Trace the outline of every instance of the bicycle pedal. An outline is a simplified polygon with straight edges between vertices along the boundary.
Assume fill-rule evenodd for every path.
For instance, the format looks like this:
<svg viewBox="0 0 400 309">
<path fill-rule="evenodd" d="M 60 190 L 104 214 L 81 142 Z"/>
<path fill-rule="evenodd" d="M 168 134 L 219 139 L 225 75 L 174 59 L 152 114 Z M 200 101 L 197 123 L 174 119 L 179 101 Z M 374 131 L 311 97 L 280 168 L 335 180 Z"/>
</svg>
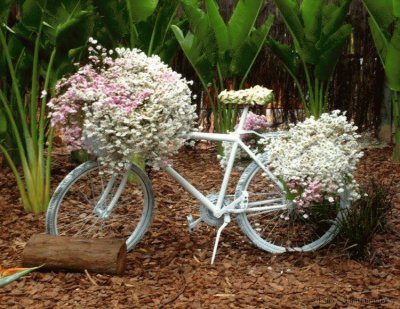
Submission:
<svg viewBox="0 0 400 309">
<path fill-rule="evenodd" d="M 199 219 L 194 220 L 192 215 L 191 214 L 187 216 L 188 229 L 190 233 L 194 232 L 194 231 L 197 226 L 202 220 L 202 218 L 197 218 Z"/>
</svg>

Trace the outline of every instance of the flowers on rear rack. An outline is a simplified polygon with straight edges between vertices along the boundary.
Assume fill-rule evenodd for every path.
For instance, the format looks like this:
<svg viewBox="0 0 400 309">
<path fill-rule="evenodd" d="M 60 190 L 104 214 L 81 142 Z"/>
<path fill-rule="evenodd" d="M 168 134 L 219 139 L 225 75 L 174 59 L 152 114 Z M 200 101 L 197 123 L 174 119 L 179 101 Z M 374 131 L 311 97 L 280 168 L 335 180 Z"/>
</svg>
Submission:
<svg viewBox="0 0 400 309">
<path fill-rule="evenodd" d="M 337 111 L 330 113 L 324 113 L 318 120 L 312 117 L 292 127 L 286 135 L 278 138 L 265 140 L 269 166 L 284 184 L 288 198 L 292 200 L 297 207 L 297 210 L 307 218 L 308 214 L 307 210 L 311 205 L 324 203 L 333 204 L 337 202 L 337 197 L 344 194 L 351 200 L 359 199 L 358 185 L 353 177 L 353 173 L 359 160 L 363 155 L 357 141 L 359 136 L 356 132 L 357 127 L 347 121 L 346 116 Z"/>
<path fill-rule="evenodd" d="M 191 105 L 191 92 L 188 86 L 191 82 L 187 81 L 160 60 L 158 56 L 149 57 L 137 49 L 118 48 L 114 50 L 108 50 L 97 44 L 96 40 L 90 39 L 93 46 L 89 47 L 89 64 L 80 67 L 78 71 L 70 77 L 61 79 L 56 88 L 56 97 L 49 102 L 51 122 L 53 126 L 58 126 L 71 150 L 83 148 L 98 156 L 100 162 L 110 170 L 122 169 L 125 163 L 130 161 L 135 154 L 148 159 L 150 164 L 157 166 L 158 162 L 169 154 L 177 151 L 184 142 L 195 121 L 195 106 Z"/>
</svg>

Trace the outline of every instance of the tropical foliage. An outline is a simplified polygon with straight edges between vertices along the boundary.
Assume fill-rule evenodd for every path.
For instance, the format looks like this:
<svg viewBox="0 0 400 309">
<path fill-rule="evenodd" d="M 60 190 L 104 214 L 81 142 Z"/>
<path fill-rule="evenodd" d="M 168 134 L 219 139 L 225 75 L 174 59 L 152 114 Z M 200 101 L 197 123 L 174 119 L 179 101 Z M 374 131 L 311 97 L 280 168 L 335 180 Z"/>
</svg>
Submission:
<svg viewBox="0 0 400 309">
<path fill-rule="evenodd" d="M 371 31 L 379 56 L 384 68 L 388 85 L 391 90 L 393 117 L 392 123 L 395 134 L 395 141 L 396 145 L 393 154 L 393 159 L 400 162 L 400 2 L 396 0 L 382 0 L 378 1 L 368 0 L 362 0 L 370 16 L 369 23 Z"/>
<path fill-rule="evenodd" d="M 23 276 L 41 267 L 27 268 L 13 268 L 5 269 L 0 266 L 0 288 L 12 282 L 17 280 Z"/>
<path fill-rule="evenodd" d="M 4 124 L 2 129 L 10 138 L 4 137 L 0 145 L 0 149 L 15 175 L 22 202 L 26 210 L 36 213 L 46 210 L 50 195 L 50 171 L 53 131 L 48 129 L 45 111 L 47 92 L 54 84 L 58 76 L 70 66 L 73 59 L 81 50 L 87 39 L 85 34 L 90 31 L 91 22 L 89 18 L 91 7 L 76 0 L 64 0 L 59 3 L 40 1 L 26 0 L 19 3 L 20 19 L 12 26 L 2 26 L 0 30 L 0 45 L 2 49 L 2 55 L 4 72 L 1 77 L 0 99 L 2 110 L 1 116 Z M 6 23 L 11 5 L 15 5 L 15 1 L 9 1 L 7 6 L 3 6 L 1 16 Z M 22 172 L 17 169 L 19 163 L 22 167 Z M 12 152 L 15 144 L 16 157 Z M 7 142 L 13 140 L 14 145 Z M 80 30 L 81 27 L 88 30 Z"/>
<path fill-rule="evenodd" d="M 351 0 L 328 1 L 324 0 L 305 0 L 301 1 L 293 0 L 274 0 L 277 7 L 293 40 L 293 46 L 286 45 L 272 39 L 267 40 L 268 47 L 279 57 L 287 71 L 293 79 L 299 92 L 306 114 L 318 117 L 327 110 L 327 103 L 331 79 L 344 45 L 352 30 L 351 26 L 344 22 Z M 305 74 L 306 84 L 304 88 L 301 82 L 301 73 Z"/>
<path fill-rule="evenodd" d="M 171 26 L 185 55 L 194 69 L 212 106 L 214 117 L 214 124 L 217 132 L 226 132 L 233 129 L 236 123 L 237 115 L 237 106 L 221 104 L 213 94 L 218 93 L 227 88 L 236 90 L 243 88 L 256 59 L 263 47 L 273 21 L 272 15 L 260 27 L 254 28 L 264 1 L 260 0 L 247 1 L 239 0 L 229 21 L 225 23 L 220 13 L 216 0 L 204 0 L 206 10 L 202 10 L 202 3 L 196 0 L 180 0 L 190 25 L 190 30 L 186 33 L 177 25 Z"/>
<path fill-rule="evenodd" d="M 96 23 L 96 30 L 93 35 L 106 46 L 111 48 L 116 47 L 120 44 L 128 47 L 141 49 L 148 55 L 158 54 L 164 62 L 169 63 L 172 59 L 178 46 L 177 42 L 170 28 L 171 24 L 173 23 L 183 26 L 185 20 L 176 17 L 176 12 L 179 4 L 179 0 L 125 0 L 127 1 L 94 0 L 93 4 L 99 17 Z"/>
</svg>

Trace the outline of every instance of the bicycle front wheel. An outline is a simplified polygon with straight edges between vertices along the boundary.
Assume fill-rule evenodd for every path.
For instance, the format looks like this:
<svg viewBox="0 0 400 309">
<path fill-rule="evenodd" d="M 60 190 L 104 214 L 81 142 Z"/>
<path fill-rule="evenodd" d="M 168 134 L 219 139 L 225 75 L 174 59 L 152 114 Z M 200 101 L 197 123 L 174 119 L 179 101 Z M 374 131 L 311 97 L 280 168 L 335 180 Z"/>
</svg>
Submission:
<svg viewBox="0 0 400 309">
<path fill-rule="evenodd" d="M 264 171 L 253 161 L 244 171 L 239 180 L 236 190 L 236 198 L 240 197 L 245 191 L 248 193 L 248 210 L 237 215 L 237 221 L 241 229 L 255 245 L 264 250 L 273 253 L 280 253 L 293 251 L 304 252 L 317 250 L 332 241 L 339 231 L 339 223 L 343 219 L 350 202 L 343 194 L 336 205 L 319 205 L 311 208 L 307 219 L 296 211 L 294 205 L 284 198 L 285 194 L 276 182 L 266 175 Z"/>
<path fill-rule="evenodd" d="M 150 179 L 138 166 L 133 164 L 126 175 L 101 173 L 101 167 L 97 162 L 89 161 L 82 164 L 69 173 L 59 185 L 50 200 L 46 220 L 46 229 L 49 234 L 81 237 L 88 238 L 113 238 L 126 239 L 127 249 L 130 250 L 141 240 L 151 223 L 154 211 L 154 195 Z"/>
</svg>

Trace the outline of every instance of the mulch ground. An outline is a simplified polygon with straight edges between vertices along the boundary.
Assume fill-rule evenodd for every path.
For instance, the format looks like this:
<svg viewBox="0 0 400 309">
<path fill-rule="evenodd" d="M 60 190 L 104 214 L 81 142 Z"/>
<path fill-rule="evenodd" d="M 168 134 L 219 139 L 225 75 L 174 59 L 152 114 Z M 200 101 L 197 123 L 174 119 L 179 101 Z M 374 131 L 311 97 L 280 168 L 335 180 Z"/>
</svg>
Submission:
<svg viewBox="0 0 400 309">
<path fill-rule="evenodd" d="M 314 253 L 274 255 L 255 248 L 240 231 L 234 222 L 223 233 L 215 265 L 210 265 L 210 261 L 216 229 L 202 225 L 191 235 L 187 229 L 186 216 L 191 213 L 198 214 L 198 203 L 167 175 L 160 172 L 152 172 L 151 176 L 156 194 L 157 211 L 152 225 L 145 237 L 128 256 L 127 272 L 122 276 L 60 272 L 36 272 L 0 289 L 0 308 L 237 308 L 372 307 L 400 308 L 400 165 L 389 162 L 391 148 L 368 149 L 357 171 L 359 180 L 374 178 L 389 186 L 393 196 L 394 208 L 390 216 L 388 229 L 385 233 L 376 235 L 372 244 L 373 251 L 369 260 L 362 262 L 351 260 L 344 249 L 344 244 L 336 242 Z M 5 267 L 12 267 L 21 264 L 21 254 L 25 244 L 33 234 L 44 232 L 44 215 L 35 216 L 24 212 L 18 198 L 18 192 L 11 172 L 4 167 L 0 172 L 0 263 Z M 222 177 L 214 150 L 203 150 L 183 150 L 174 161 L 176 168 L 189 178 L 197 186 L 207 192 L 216 191 Z M 53 185 L 57 184 L 73 167 L 66 156 L 60 155 L 54 160 Z"/>
</svg>

